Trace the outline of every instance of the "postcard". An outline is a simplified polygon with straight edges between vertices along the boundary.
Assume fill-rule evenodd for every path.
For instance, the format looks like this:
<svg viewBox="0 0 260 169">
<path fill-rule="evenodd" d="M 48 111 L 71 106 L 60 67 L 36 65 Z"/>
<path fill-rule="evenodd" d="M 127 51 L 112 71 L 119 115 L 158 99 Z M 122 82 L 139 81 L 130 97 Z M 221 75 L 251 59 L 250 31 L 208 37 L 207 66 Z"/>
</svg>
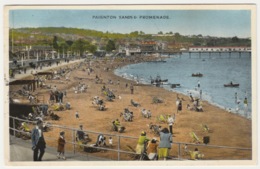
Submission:
<svg viewBox="0 0 260 169">
<path fill-rule="evenodd" d="M 4 9 L 5 54 L 4 61 L 5 141 L 5 161 L 7 166 L 40 166 L 44 165 L 59 166 L 88 166 L 92 165 L 105 166 L 129 166 L 133 165 L 152 166 L 235 165 L 256 165 L 257 154 L 256 109 L 256 5 L 245 4 L 227 5 L 211 4 L 213 5 L 125 5 L 37 6 L 7 5 Z"/>
</svg>

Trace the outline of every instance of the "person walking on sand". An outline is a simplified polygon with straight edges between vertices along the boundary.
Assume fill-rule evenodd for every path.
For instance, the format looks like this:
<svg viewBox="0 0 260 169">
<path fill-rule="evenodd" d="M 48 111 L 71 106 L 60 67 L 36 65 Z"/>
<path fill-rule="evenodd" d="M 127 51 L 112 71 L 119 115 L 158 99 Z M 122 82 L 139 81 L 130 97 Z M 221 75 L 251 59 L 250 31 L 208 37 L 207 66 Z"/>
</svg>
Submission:
<svg viewBox="0 0 260 169">
<path fill-rule="evenodd" d="M 58 151 L 57 157 L 58 159 L 62 158 L 62 159 L 66 160 L 66 158 L 64 154 L 65 150 L 64 152 L 65 148 L 65 142 L 66 144 L 65 137 L 65 132 L 61 131 L 63 132 L 60 132 L 60 135 L 58 139 L 58 144 L 57 153 Z"/>
<path fill-rule="evenodd" d="M 43 134 L 43 122 L 40 120 L 38 120 L 36 124 L 36 126 L 32 131 L 31 137 L 32 141 L 33 158 L 34 161 L 42 161 L 42 158 L 45 152 L 46 144 Z M 40 150 L 40 154 L 39 152 Z"/>
</svg>

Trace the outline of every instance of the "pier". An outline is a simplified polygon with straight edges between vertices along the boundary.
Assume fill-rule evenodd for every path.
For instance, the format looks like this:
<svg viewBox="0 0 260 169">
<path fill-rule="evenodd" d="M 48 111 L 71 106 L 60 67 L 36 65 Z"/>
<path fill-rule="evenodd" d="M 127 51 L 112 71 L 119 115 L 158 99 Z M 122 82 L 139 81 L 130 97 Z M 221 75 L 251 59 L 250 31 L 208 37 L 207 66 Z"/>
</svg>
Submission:
<svg viewBox="0 0 260 169">
<path fill-rule="evenodd" d="M 208 53 L 210 59 L 212 54 L 218 54 L 218 55 L 221 59 L 222 54 L 224 53 L 228 53 L 229 58 L 231 58 L 231 54 L 233 53 L 237 53 L 240 59 L 242 53 L 248 53 L 250 58 L 251 54 L 251 47 L 243 46 L 226 46 L 228 47 L 218 46 L 219 47 L 215 46 L 214 47 L 206 46 L 193 46 L 195 47 L 190 47 L 188 51 L 187 51 L 189 54 L 189 58 L 191 58 L 191 54 L 194 53 L 199 54 L 199 58 L 201 58 L 201 55 L 207 53 Z"/>
<path fill-rule="evenodd" d="M 192 54 L 199 54 L 199 58 L 201 59 L 201 55 L 203 54 L 207 54 L 206 53 L 210 56 L 208 57 L 211 58 L 211 55 L 214 54 L 218 54 L 219 58 L 223 57 L 222 56 L 222 54 L 227 53 L 228 53 L 228 58 L 231 58 L 232 53 L 236 53 L 240 59 L 243 52 L 244 53 L 248 53 L 250 58 L 251 54 L 251 51 L 189 51 L 186 53 L 189 53 L 189 58 L 192 58 Z"/>
</svg>

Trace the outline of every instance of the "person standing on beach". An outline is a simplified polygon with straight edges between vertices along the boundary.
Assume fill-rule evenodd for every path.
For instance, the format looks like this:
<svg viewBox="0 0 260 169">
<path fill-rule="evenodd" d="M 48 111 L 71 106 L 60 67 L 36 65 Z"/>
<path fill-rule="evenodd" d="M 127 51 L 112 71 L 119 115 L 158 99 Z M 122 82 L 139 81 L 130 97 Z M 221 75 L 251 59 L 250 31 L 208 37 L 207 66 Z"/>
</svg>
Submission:
<svg viewBox="0 0 260 169">
<path fill-rule="evenodd" d="M 172 133 L 173 135 L 172 127 L 174 123 L 174 119 L 170 114 L 167 121 L 168 121 L 168 123 L 171 135 Z"/>
<path fill-rule="evenodd" d="M 139 154 L 143 153 L 144 151 L 145 145 L 148 140 L 149 142 L 149 140 L 146 136 L 146 132 L 144 131 L 142 131 L 140 136 L 139 137 L 138 142 L 136 146 L 136 153 Z"/>
<path fill-rule="evenodd" d="M 65 160 L 66 158 L 64 154 L 65 150 L 64 152 L 65 147 L 65 143 L 66 143 L 64 135 L 65 135 L 65 132 L 61 131 L 63 132 L 60 132 L 60 135 L 58 139 L 58 144 L 57 153 L 58 151 L 57 158 L 60 159 L 61 158 Z"/>
<path fill-rule="evenodd" d="M 248 102 L 247 97 L 245 97 L 244 102 L 244 111 L 246 118 L 248 116 L 247 112 Z"/>
<path fill-rule="evenodd" d="M 77 110 L 75 113 L 76 120 L 77 119 L 79 119 L 79 114 Z"/>
<path fill-rule="evenodd" d="M 112 148 L 113 146 L 113 141 L 112 137 L 109 137 L 109 147 Z"/>
<path fill-rule="evenodd" d="M 32 141 L 33 158 L 34 161 L 42 161 L 42 158 L 45 152 L 46 144 L 43 134 L 43 122 L 40 120 L 38 120 L 36 124 L 36 126 L 32 131 L 31 137 Z M 39 153 L 40 150 L 40 155 Z"/>
<path fill-rule="evenodd" d="M 182 111 L 182 101 L 180 99 L 179 102 L 177 109 L 177 113 L 179 113 L 179 111 Z"/>
<path fill-rule="evenodd" d="M 164 128 L 160 133 L 160 139 L 159 148 L 159 152 L 158 154 L 160 159 L 162 159 L 166 160 L 167 156 L 168 157 L 170 149 L 171 149 L 172 139 L 172 135 L 167 128 Z"/>
<path fill-rule="evenodd" d="M 134 87 L 132 83 L 131 84 L 130 86 L 131 94 L 134 94 Z"/>
<path fill-rule="evenodd" d="M 198 79 L 198 88 L 200 88 L 200 81 Z"/>
</svg>

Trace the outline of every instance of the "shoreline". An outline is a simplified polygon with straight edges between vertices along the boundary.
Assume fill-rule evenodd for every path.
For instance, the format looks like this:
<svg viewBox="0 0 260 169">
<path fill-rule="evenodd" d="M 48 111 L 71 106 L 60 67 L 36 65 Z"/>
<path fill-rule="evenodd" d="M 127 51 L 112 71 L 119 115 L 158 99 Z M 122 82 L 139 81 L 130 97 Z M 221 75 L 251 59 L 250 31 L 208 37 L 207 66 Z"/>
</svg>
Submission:
<svg viewBox="0 0 260 169">
<path fill-rule="evenodd" d="M 149 138 L 156 137 L 149 130 L 147 126 L 150 122 L 157 124 L 156 117 L 161 114 L 169 114 L 176 113 L 176 107 L 175 103 L 177 94 L 164 89 L 151 86 L 135 86 L 135 92 L 131 96 L 129 88 L 124 87 L 126 83 L 130 84 L 135 82 L 123 78 L 113 73 L 117 68 L 138 62 L 127 61 L 123 62 L 119 60 L 111 62 L 103 60 L 93 60 L 92 65 L 95 72 L 87 76 L 87 72 L 82 70 L 87 64 L 83 65 L 83 68 L 73 70 L 71 74 L 71 81 L 65 84 L 56 83 L 58 89 L 66 89 L 68 94 L 64 99 L 65 102 L 68 101 L 72 104 L 72 110 L 58 111 L 54 112 L 62 118 L 58 121 L 48 121 L 53 124 L 70 126 L 77 129 L 80 124 L 84 125 L 84 130 L 94 131 L 116 135 L 119 133 L 108 130 L 110 122 L 117 118 L 120 119 L 122 125 L 126 127 L 126 131 L 119 135 L 127 136 L 138 137 L 141 131 L 146 131 Z M 200 113 L 191 111 L 187 111 L 184 105 L 181 113 L 176 114 L 176 121 L 173 127 L 174 133 L 174 142 L 182 142 L 191 143 L 191 139 L 189 133 L 193 131 L 200 137 L 207 135 L 211 137 L 210 145 L 218 145 L 244 147 L 252 147 L 252 134 L 251 121 L 222 110 L 206 102 L 202 102 L 206 110 Z M 96 75 L 103 79 L 103 83 L 115 93 L 116 99 L 112 102 L 106 101 L 100 90 L 103 84 L 96 84 L 94 80 Z M 94 96 L 99 96 L 104 99 L 107 108 L 106 112 L 98 111 L 96 107 L 92 105 L 91 101 Z M 126 122 L 118 115 L 127 107 L 134 112 L 134 118 L 133 122 Z M 79 82 L 88 84 L 87 92 L 75 94 L 72 89 L 74 85 Z M 223 154 L 223 150 L 209 150 L 201 148 L 206 153 L 208 159 L 214 159 L 215 154 Z M 152 119 L 147 119 L 141 117 L 140 110 L 142 108 L 150 109 L 152 113 Z M 163 98 L 165 102 L 162 104 L 152 104 L 151 102 L 154 95 Z M 205 133 L 200 126 L 201 122 L 207 124 L 213 132 L 211 133 Z M 58 136 L 59 130 L 55 129 L 45 133 L 46 137 Z M 141 107 L 134 107 L 130 105 L 130 99 L 141 103 Z M 48 99 L 48 90 L 43 90 L 39 88 L 36 92 L 43 92 Z M 79 112 L 80 118 L 76 120 L 74 116 L 75 111 Z M 48 145 L 55 147 L 57 142 L 48 141 Z M 178 150 L 174 146 L 171 154 L 176 154 Z M 248 159 L 253 157 L 247 151 L 245 155 Z M 240 159 L 241 157 L 234 157 L 229 153 L 225 156 Z M 187 103 L 188 97 L 184 95 L 180 95 L 186 100 L 185 104 Z M 112 84 L 107 83 L 108 79 L 116 82 Z M 134 140 L 130 143 L 134 148 L 136 144 Z M 126 150 L 126 145 L 122 145 L 121 149 Z M 164 123 L 159 123 L 164 127 L 169 127 Z M 86 79 L 75 79 L 75 77 L 83 77 Z M 95 135 L 90 135 L 95 142 Z M 121 81 L 119 85 L 115 84 L 118 80 Z M 240 134 L 247 136 L 241 139 Z M 110 67 L 108 71 L 104 71 L 106 67 Z M 233 125 L 240 122 L 239 127 Z M 100 156 L 108 155 L 100 153 Z M 138 60 L 139 63 L 144 60 Z M 120 95 L 122 99 L 117 98 Z M 52 83 L 57 81 L 49 81 Z M 228 132 L 225 128 L 229 128 Z M 70 145 L 68 149 L 72 148 Z"/>
<path fill-rule="evenodd" d="M 221 109 L 229 113 L 232 113 L 235 115 L 240 116 L 246 119 L 251 120 L 252 120 L 252 110 L 251 112 L 247 112 L 251 114 L 251 116 L 247 117 L 241 113 L 237 113 L 236 110 L 230 110 L 230 112 L 229 112 L 228 108 L 224 107 L 226 106 L 220 105 L 220 104 L 209 100 L 203 99 L 202 98 L 203 103 L 206 102 L 211 105 Z M 124 75 L 122 75 L 127 73 L 120 74 L 121 73 L 116 73 L 117 69 L 114 69 L 113 71 L 115 75 L 121 78 L 132 81 L 136 83 L 138 82 L 134 79 L 131 79 L 131 78 L 128 73 L 128 77 L 124 77 Z M 184 92 L 178 91 L 172 89 L 168 89 L 163 87 L 160 87 L 167 91 L 175 93 L 186 96 L 187 97 L 189 97 L 189 95 Z M 139 82 L 140 84 L 149 85 L 151 84 L 149 82 L 145 83 L 144 83 L 140 81 Z M 128 65 L 124 65 L 123 67 L 128 66 L 133 64 L 126 64 Z M 143 62 L 139 62 L 137 63 L 133 63 L 136 64 L 145 63 Z M 187 90 L 191 90 L 193 89 L 189 89 Z"/>
</svg>

